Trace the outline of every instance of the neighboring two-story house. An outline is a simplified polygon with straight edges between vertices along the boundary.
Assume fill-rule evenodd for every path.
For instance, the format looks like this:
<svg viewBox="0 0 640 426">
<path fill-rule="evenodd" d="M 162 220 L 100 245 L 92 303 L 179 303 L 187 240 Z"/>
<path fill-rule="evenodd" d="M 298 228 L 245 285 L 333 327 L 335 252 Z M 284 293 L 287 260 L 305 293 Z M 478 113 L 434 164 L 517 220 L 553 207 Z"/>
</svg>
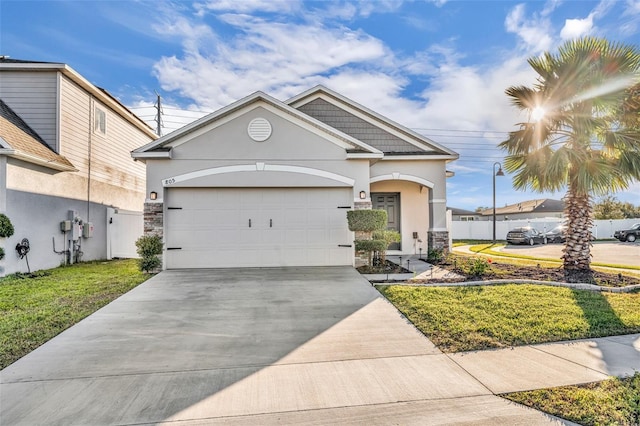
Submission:
<svg viewBox="0 0 640 426">
<path fill-rule="evenodd" d="M 107 208 L 142 211 L 145 200 L 145 164 L 131 160 L 130 151 L 157 138 L 150 127 L 106 91 L 92 84 L 66 64 L 24 61 L 0 57 L 0 212 L 5 213 L 13 223 L 16 233 L 11 237 L 0 241 L 6 252 L 5 260 L 0 261 L 0 275 L 26 270 L 27 259 L 31 270 L 54 267 L 67 262 L 107 258 Z M 26 259 L 20 258 L 14 247 L 24 239 L 28 239 L 30 249 Z"/>
</svg>

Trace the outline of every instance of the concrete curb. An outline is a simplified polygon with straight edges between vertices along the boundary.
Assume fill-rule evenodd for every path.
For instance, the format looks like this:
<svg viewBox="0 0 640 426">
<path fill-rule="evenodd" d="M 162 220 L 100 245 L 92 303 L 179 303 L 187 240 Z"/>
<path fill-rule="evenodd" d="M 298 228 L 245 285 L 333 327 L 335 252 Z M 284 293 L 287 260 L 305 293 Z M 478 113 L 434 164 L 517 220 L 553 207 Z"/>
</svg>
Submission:
<svg viewBox="0 0 640 426">
<path fill-rule="evenodd" d="M 622 287 L 610 287 L 581 283 L 572 283 L 549 281 L 528 280 L 518 279 L 500 279 L 496 280 L 477 281 L 449 282 L 438 282 L 420 283 L 414 282 L 394 283 L 394 285 L 436 287 L 452 287 L 473 286 L 496 285 L 519 284 L 545 285 L 550 286 L 563 287 L 575 289 L 592 291 L 618 293 L 627 293 L 640 289 L 640 285 L 634 285 Z M 405 276 L 410 274 L 401 274 Z"/>
</svg>

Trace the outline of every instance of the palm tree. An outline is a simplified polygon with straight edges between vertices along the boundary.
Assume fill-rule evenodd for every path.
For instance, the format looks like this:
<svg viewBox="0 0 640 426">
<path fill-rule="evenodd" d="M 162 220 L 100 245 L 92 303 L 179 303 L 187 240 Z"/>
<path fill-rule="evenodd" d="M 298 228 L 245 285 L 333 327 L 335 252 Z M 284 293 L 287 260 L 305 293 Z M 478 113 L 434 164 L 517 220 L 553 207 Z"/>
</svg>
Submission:
<svg viewBox="0 0 640 426">
<path fill-rule="evenodd" d="M 514 174 L 513 184 L 516 189 L 530 189 L 540 192 L 566 189 L 565 210 L 567 239 L 562 253 L 566 280 L 570 282 L 593 282 L 590 261 L 592 210 L 591 196 L 604 195 L 628 188 L 629 184 L 640 177 L 640 51 L 634 46 L 612 43 L 603 39 L 589 37 L 566 42 L 555 55 L 548 52 L 539 57 L 530 58 L 528 62 L 539 76 L 533 87 L 511 86 L 505 91 L 515 106 L 529 115 L 527 121 L 519 124 L 519 129 L 509 134 L 509 138 L 498 145 L 508 154 L 505 160 L 505 169 Z"/>
</svg>

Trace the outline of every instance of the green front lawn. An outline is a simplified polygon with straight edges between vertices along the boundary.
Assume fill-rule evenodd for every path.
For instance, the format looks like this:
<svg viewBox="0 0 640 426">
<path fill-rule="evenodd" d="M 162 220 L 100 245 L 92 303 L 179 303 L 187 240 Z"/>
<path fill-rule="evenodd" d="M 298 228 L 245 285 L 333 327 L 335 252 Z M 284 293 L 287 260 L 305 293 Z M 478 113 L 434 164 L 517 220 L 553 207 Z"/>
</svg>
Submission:
<svg viewBox="0 0 640 426">
<path fill-rule="evenodd" d="M 606 381 L 579 386 L 568 386 L 549 389 L 520 392 L 503 395 L 507 399 L 544 411 L 548 413 L 586 426 L 605 425 L 640 425 L 640 373 L 636 373 L 633 377 L 623 379 L 611 378 Z"/>
<path fill-rule="evenodd" d="M 393 303 L 413 324 L 433 341 L 435 345 L 445 352 L 467 351 L 546 342 L 635 333 L 640 332 L 640 293 L 602 293 L 557 287 L 513 284 L 509 285 L 479 287 L 436 287 L 378 286 L 379 291 Z"/>
<path fill-rule="evenodd" d="M 82 263 L 54 269 L 37 274 L 35 278 L 22 278 L 17 275 L 0 278 L 0 369 L 4 368 L 111 301 L 145 281 L 149 276 L 138 271 L 136 260 L 120 260 L 116 261 Z"/>
</svg>

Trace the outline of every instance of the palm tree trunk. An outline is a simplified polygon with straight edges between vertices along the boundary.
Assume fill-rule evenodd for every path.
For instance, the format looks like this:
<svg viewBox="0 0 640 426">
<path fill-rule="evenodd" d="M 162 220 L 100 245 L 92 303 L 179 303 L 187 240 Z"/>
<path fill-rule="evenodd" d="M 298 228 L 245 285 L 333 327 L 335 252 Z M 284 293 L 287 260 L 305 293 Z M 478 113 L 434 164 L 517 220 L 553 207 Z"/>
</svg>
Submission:
<svg viewBox="0 0 640 426">
<path fill-rule="evenodd" d="M 562 258 L 564 262 L 565 281 L 575 283 L 579 282 L 586 283 L 594 283 L 593 273 L 590 268 L 591 256 L 590 250 L 591 246 L 591 228 L 593 223 L 592 214 L 592 206 L 589 194 L 577 194 L 572 185 L 569 185 L 568 191 L 565 200 L 565 215 L 567 223 L 567 237 Z"/>
</svg>

